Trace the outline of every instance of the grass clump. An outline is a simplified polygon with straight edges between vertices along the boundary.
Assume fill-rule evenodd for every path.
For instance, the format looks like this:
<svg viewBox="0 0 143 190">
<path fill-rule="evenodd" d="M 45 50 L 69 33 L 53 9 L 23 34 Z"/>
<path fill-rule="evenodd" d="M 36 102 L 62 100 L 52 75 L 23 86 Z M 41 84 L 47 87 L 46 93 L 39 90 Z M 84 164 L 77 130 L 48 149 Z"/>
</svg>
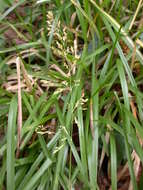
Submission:
<svg viewBox="0 0 143 190">
<path fill-rule="evenodd" d="M 142 1 L 96 1 L 91 0 L 75 1 L 46 0 L 30 1 L 20 0 L 22 1 L 3 1 L 3 5 L 0 10 L 0 80 L 0 158 L 1 162 L 0 167 L 0 189 L 14 190 L 49 189 L 96 189 L 141 189 L 143 178 L 141 174 L 143 158 L 142 146 L 143 142 L 143 102 L 142 89 L 143 60 L 142 49 L 143 45 L 142 36 L 143 27 L 142 16 Z"/>
</svg>

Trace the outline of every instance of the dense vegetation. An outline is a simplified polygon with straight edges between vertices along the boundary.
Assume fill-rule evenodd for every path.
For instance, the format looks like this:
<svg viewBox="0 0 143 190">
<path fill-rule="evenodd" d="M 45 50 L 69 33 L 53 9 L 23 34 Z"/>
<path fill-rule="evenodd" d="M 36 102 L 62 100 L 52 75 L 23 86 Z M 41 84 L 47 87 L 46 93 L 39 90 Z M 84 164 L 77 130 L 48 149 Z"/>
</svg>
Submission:
<svg viewBox="0 0 143 190">
<path fill-rule="evenodd" d="M 28 0 L 1 0 L 0 15 L 0 189 L 17 190 L 76 189 L 83 189 L 100 190 L 109 189 L 115 190 L 134 189 L 132 190 L 142 189 L 143 183 L 142 165 L 143 161 L 143 88 L 143 13 L 143 0 L 96 0 Z"/>
</svg>

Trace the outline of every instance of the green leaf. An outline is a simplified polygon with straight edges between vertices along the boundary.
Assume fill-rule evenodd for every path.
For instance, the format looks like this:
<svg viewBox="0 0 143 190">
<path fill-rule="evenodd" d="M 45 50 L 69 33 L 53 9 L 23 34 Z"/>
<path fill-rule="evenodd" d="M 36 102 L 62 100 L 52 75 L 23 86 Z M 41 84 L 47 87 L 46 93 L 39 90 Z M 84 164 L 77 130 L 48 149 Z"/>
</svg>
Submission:
<svg viewBox="0 0 143 190">
<path fill-rule="evenodd" d="M 44 173 L 49 167 L 52 163 L 52 161 L 48 158 L 39 169 L 32 177 L 31 180 L 30 178 L 27 184 L 24 188 L 23 190 L 31 190 L 37 181 Z"/>
<path fill-rule="evenodd" d="M 14 175 L 15 177 L 15 134 L 16 126 L 17 110 L 17 98 L 14 96 L 10 104 L 10 107 L 8 117 L 8 121 L 7 138 L 7 190 L 15 190 Z"/>
<path fill-rule="evenodd" d="M 111 185 L 113 190 L 116 190 L 117 188 L 117 156 L 116 147 L 115 138 L 112 133 L 110 136 L 110 149 L 111 163 Z"/>
</svg>

